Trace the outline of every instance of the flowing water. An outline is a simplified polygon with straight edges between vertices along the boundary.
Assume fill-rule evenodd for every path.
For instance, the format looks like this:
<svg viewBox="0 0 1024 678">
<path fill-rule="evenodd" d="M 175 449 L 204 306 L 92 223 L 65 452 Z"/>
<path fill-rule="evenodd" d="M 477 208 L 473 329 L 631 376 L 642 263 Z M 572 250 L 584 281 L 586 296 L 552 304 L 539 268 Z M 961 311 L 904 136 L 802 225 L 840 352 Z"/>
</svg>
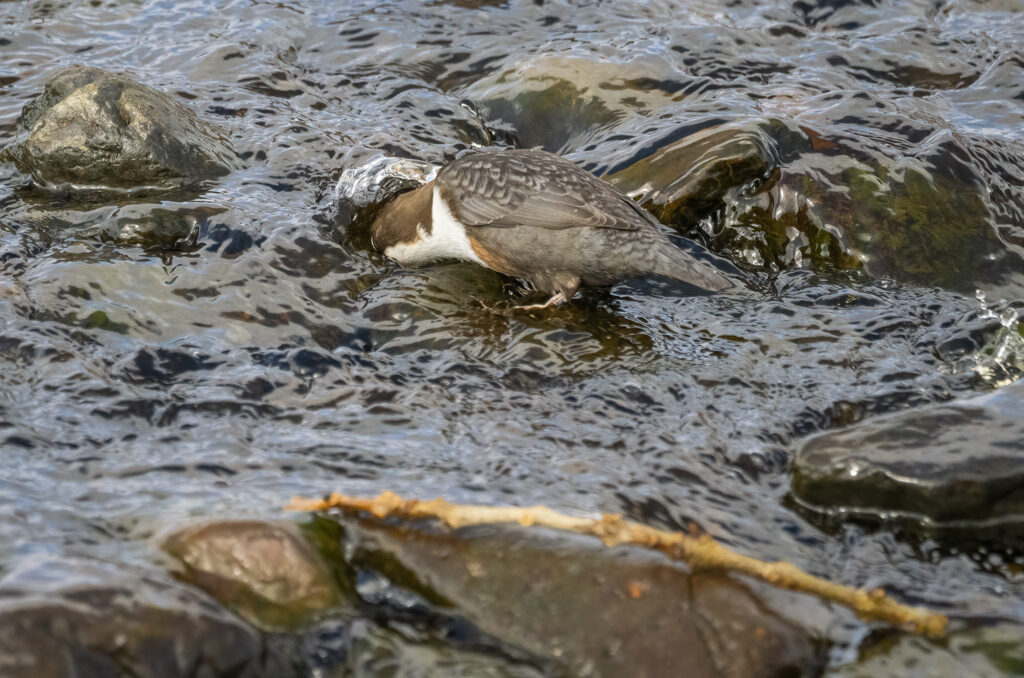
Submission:
<svg viewBox="0 0 1024 678">
<path fill-rule="evenodd" d="M 1024 616 L 1022 564 L 1012 541 L 962 543 L 877 522 L 831 520 L 799 510 L 789 499 L 788 461 L 802 438 L 885 413 L 987 392 L 1021 375 L 1016 318 L 1024 293 L 1024 15 L 1010 0 L 715 2 L 376 1 L 335 2 L 0 1 L 0 147 L 12 139 L 21 108 L 59 66 L 81 64 L 129 72 L 227 128 L 244 167 L 202 191 L 124 201 L 87 202 L 36 190 L 9 164 L 0 164 L 0 564 L 3 570 L 34 554 L 83 555 L 155 568 L 151 535 L 190 516 L 275 515 L 293 494 L 396 492 L 473 503 L 545 504 L 571 512 L 610 511 L 668 529 L 692 522 L 746 554 L 782 560 L 845 584 L 878 586 L 962 618 Z M 571 304 L 529 315 L 502 312 L 524 294 L 516 283 L 467 263 L 404 271 L 368 249 L 367 205 L 402 182 L 373 172 L 394 156 L 437 166 L 477 146 L 541 146 L 609 176 L 691 133 L 717 125 L 737 128 L 756 140 L 769 164 L 761 176 L 731 188 L 716 209 L 676 228 L 734 261 L 750 278 L 738 291 L 706 296 L 661 280 L 630 281 L 606 290 L 586 290 Z M 864 626 L 845 616 L 830 630 L 835 665 L 853 658 Z"/>
</svg>

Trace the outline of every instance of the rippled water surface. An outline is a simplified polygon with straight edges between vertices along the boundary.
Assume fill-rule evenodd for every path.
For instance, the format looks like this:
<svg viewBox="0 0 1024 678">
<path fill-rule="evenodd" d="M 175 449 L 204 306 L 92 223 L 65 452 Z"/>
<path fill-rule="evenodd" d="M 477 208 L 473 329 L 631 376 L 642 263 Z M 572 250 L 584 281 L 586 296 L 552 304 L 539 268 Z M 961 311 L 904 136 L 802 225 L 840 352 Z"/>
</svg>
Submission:
<svg viewBox="0 0 1024 678">
<path fill-rule="evenodd" d="M 0 2 L 0 147 L 12 139 L 20 110 L 59 66 L 77 64 L 127 71 L 229 129 L 244 167 L 203 191 L 122 202 L 83 202 L 34 190 L 10 163 L 0 165 L 0 444 L 0 569 L 35 553 L 88 554 L 119 562 L 152 563 L 151 534 L 190 515 L 274 514 L 294 494 L 395 492 L 477 503 L 543 503 L 570 511 L 612 511 L 665 528 L 695 523 L 748 555 L 786 560 L 839 582 L 883 587 L 958 616 L 1022 616 L 1020 562 L 1010 544 L 969 545 L 917 536 L 883 524 L 837 523 L 797 510 L 789 499 L 789 458 L 803 437 L 881 414 L 985 392 L 1019 375 L 1012 362 L 993 359 L 999 311 L 1024 298 L 1024 20 L 1016 2 L 576 2 L 94 2 Z M 333 190 L 341 173 L 388 155 L 442 164 L 470 146 L 542 146 L 610 177 L 694 132 L 719 125 L 755 142 L 767 164 L 705 212 L 665 221 L 746 270 L 751 283 L 737 292 L 700 296 L 661 280 L 643 280 L 585 292 L 571 304 L 532 315 L 501 312 L 524 293 L 514 282 L 467 263 L 404 271 L 368 249 L 364 216 L 371 205 L 336 205 Z M 857 642 L 860 626 L 846 616 L 830 633 L 840 648 Z M 998 313 L 984 312 L 974 294 L 980 288 Z"/>
</svg>

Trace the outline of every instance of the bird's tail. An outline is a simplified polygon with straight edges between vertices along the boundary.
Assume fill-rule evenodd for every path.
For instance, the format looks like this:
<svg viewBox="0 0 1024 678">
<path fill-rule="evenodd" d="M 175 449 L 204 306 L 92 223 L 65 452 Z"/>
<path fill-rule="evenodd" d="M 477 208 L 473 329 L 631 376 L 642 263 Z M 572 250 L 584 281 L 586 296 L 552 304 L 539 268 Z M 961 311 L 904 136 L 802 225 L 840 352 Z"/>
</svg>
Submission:
<svg viewBox="0 0 1024 678">
<path fill-rule="evenodd" d="M 668 246 L 657 249 L 653 263 L 653 273 L 676 279 L 712 292 L 722 291 L 737 286 L 734 282 L 711 264 L 698 259 L 686 251 L 673 246 Z"/>
</svg>

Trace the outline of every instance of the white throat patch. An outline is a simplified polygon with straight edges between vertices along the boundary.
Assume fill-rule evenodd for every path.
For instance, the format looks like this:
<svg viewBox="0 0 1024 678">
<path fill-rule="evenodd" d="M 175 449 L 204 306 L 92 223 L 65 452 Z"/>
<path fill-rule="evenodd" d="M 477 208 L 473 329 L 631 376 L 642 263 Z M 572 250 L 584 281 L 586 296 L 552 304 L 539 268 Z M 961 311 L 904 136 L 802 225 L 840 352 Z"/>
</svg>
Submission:
<svg viewBox="0 0 1024 678">
<path fill-rule="evenodd" d="M 417 225 L 418 238 L 413 242 L 393 245 L 385 250 L 385 255 L 402 265 L 413 266 L 424 265 L 447 259 L 466 260 L 485 265 L 473 250 L 466 234 L 465 226 L 456 220 L 441 197 L 436 184 L 433 190 L 431 215 L 432 229 L 429 234 L 422 223 Z"/>
</svg>

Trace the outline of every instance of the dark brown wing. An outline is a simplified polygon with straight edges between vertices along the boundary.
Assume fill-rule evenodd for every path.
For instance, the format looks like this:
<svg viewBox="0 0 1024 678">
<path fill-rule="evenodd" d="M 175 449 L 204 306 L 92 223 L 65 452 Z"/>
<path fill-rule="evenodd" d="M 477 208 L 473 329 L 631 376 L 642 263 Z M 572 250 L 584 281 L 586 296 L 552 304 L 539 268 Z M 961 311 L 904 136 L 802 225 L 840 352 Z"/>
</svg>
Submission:
<svg viewBox="0 0 1024 678">
<path fill-rule="evenodd" d="M 449 164 L 439 172 L 437 179 L 438 188 L 445 202 L 452 206 L 455 219 L 468 226 L 491 226 L 498 227 L 531 226 L 555 229 L 590 227 L 634 230 L 652 226 L 653 218 L 616 189 L 569 161 L 544 151 L 513 150 L 481 152 L 467 155 Z"/>
</svg>

